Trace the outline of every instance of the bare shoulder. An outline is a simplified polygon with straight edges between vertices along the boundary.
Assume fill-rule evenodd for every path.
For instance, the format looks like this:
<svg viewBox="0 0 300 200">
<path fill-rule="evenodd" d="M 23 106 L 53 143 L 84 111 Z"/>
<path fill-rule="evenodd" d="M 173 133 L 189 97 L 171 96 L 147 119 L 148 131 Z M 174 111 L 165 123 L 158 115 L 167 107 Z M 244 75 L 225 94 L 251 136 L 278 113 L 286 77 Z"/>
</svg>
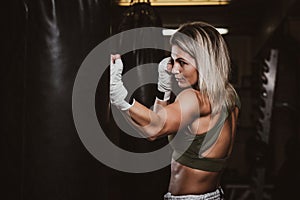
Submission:
<svg viewBox="0 0 300 200">
<path fill-rule="evenodd" d="M 211 108 L 209 100 L 207 96 L 199 91 L 191 88 L 189 88 L 180 92 L 175 101 L 179 101 L 182 106 L 183 104 L 185 109 L 186 108 L 197 110 L 198 110 L 199 113 L 201 110 L 201 115 L 206 115 L 211 113 Z"/>
</svg>

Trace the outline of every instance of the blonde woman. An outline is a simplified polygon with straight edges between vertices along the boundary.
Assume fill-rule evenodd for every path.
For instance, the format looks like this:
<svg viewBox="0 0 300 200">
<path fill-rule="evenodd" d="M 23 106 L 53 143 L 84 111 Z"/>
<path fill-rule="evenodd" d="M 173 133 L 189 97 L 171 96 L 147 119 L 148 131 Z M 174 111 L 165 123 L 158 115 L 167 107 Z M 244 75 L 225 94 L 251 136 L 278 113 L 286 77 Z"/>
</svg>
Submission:
<svg viewBox="0 0 300 200">
<path fill-rule="evenodd" d="M 136 127 L 151 141 L 163 136 L 168 136 L 173 150 L 171 165 L 171 176 L 169 186 L 169 190 L 163 199 L 189 199 L 193 200 L 200 199 L 223 199 L 224 195 L 220 185 L 221 174 L 225 167 L 233 146 L 240 103 L 236 92 L 228 81 L 230 70 L 230 61 L 226 45 L 222 37 L 214 27 L 204 22 L 195 22 L 182 25 L 170 39 L 171 49 L 171 57 L 163 59 L 158 66 L 158 88 L 160 95 L 155 99 L 153 111 L 136 101 L 130 104 L 124 100 L 127 94 L 127 90 L 123 85 L 121 78 L 123 65 L 119 55 L 111 55 L 111 74 L 110 93 L 111 103 L 124 112 L 126 116 L 130 118 L 129 122 Z M 181 90 L 173 103 L 169 102 L 173 75 Z"/>
</svg>

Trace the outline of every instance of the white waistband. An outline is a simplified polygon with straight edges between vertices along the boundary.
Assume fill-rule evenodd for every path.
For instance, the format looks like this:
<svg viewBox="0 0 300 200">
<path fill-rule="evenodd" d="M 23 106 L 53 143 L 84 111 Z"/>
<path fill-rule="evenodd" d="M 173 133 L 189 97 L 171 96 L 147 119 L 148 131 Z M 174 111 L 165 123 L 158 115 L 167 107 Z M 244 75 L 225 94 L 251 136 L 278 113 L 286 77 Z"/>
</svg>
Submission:
<svg viewBox="0 0 300 200">
<path fill-rule="evenodd" d="M 223 191 L 221 187 L 219 189 L 218 187 L 215 191 L 203 194 L 195 195 L 172 195 L 169 191 L 168 193 L 164 195 L 164 200 L 222 200 L 223 195 Z"/>
</svg>

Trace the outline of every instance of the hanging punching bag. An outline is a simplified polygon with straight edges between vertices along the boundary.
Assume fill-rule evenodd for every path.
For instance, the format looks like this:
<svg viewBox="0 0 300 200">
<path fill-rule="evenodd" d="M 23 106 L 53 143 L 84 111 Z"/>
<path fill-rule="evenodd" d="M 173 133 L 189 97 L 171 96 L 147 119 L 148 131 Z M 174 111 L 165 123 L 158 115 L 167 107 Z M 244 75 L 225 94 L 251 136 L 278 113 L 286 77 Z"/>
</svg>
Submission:
<svg viewBox="0 0 300 200">
<path fill-rule="evenodd" d="M 22 199 L 21 195 L 22 165 L 22 142 L 23 128 L 22 124 L 23 116 L 24 95 L 23 91 L 24 87 L 24 70 L 25 46 L 26 18 L 26 11 L 23 2 L 19 0 L 1 1 L 1 31 L 0 36 L 2 40 L 1 45 L 1 65 L 0 72 L 1 76 L 0 80 L 1 96 L 0 100 L 2 116 L 1 114 L 0 139 L 0 154 L 1 160 L 0 171 L 0 175 L 2 183 L 1 188 L 1 199 Z"/>
<path fill-rule="evenodd" d="M 109 188 L 115 187 L 110 184 L 110 170 L 90 155 L 81 142 L 75 128 L 72 113 L 72 90 L 77 71 L 87 54 L 98 44 L 109 36 L 110 24 L 109 16 L 110 0 L 84 0 L 66 1 L 44 0 L 25 1 L 27 8 L 27 41 L 25 69 L 25 120 L 23 148 L 23 166 L 22 199 L 27 200 L 70 199 L 74 200 L 91 199 L 114 199 L 109 196 Z M 108 106 L 108 102 L 105 98 L 99 104 L 104 113 Z M 108 78 L 101 84 L 108 86 Z"/>
<path fill-rule="evenodd" d="M 167 191 L 169 176 L 169 167 L 164 167 L 166 168 L 153 172 L 138 174 L 122 174 L 121 179 L 121 185 L 122 199 L 126 200 L 129 199 L 135 200 L 140 199 L 150 200 L 157 199 L 161 199 Z M 121 22 L 119 25 L 119 32 L 125 31 L 130 29 L 146 27 L 161 27 L 162 23 L 158 14 L 152 6 L 148 3 L 134 3 L 123 13 Z M 135 74 L 133 75 L 138 86 L 148 75 L 140 68 L 136 67 L 148 63 L 158 63 L 165 57 L 168 52 L 154 48 L 152 49 L 140 49 L 134 50 L 123 55 L 121 55 L 124 66 L 123 74 L 134 68 L 136 69 L 130 72 Z M 145 138 L 143 139 L 131 136 L 132 135 L 141 135 L 138 133 L 130 134 L 130 135 L 120 130 L 119 139 L 119 146 L 128 151 L 140 153 L 141 152 L 150 152 L 160 148 L 167 144 L 167 139 L 163 138 L 153 142 L 149 142 Z M 157 84 L 150 84 L 144 85 L 140 84 L 141 86 L 134 91 L 128 91 L 133 93 L 130 98 L 136 100 L 149 108 L 153 105 L 156 96 Z M 136 49 L 138 43 L 142 46 L 144 39 L 144 29 L 139 29 L 132 38 L 137 38 L 131 42 L 132 49 Z M 158 43 L 160 44 L 165 42 L 162 33 L 153 32 L 153 44 Z M 128 45 L 128 41 L 124 41 L 121 39 L 118 45 Z M 133 132 L 137 130 L 132 129 Z"/>
<path fill-rule="evenodd" d="M 130 6 L 123 14 L 123 19 L 119 26 L 119 32 L 125 31 L 131 29 L 145 27 L 161 27 L 162 25 L 161 19 L 156 11 L 150 4 L 150 2 L 146 3 L 135 3 Z M 124 73 L 134 68 L 135 68 L 135 74 L 137 85 L 143 81 L 148 75 L 140 68 L 136 67 L 148 63 L 159 63 L 165 56 L 165 51 L 157 49 L 138 49 L 122 55 L 122 59 L 124 64 Z M 156 96 L 157 86 L 156 84 L 149 84 L 147 85 L 142 85 L 138 88 L 134 92 L 131 98 L 136 100 L 149 108 L 152 106 Z M 138 152 L 146 152 L 152 150 L 157 145 L 163 141 L 154 142 L 156 144 L 149 144 L 149 142 L 145 140 L 136 139 L 131 137 L 126 137 L 128 135 L 122 134 L 123 139 L 119 140 L 123 148 Z M 142 45 L 144 38 L 144 30 L 140 29 L 133 38 L 137 38 L 138 42 L 133 41 L 131 49 L 136 49 L 137 43 Z M 154 43 L 163 43 L 164 41 L 163 35 L 156 32 L 158 31 L 153 31 L 153 37 Z M 121 40 L 119 45 L 122 46 L 126 41 Z M 127 139 L 131 140 L 130 143 Z"/>
</svg>

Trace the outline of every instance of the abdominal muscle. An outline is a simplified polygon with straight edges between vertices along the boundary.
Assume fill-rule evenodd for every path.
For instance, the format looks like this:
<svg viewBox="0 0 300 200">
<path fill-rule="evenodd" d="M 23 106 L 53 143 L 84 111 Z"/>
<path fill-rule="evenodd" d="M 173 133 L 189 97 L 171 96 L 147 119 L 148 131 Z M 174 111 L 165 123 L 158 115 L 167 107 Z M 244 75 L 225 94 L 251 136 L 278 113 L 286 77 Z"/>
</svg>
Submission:
<svg viewBox="0 0 300 200">
<path fill-rule="evenodd" d="M 174 160 L 172 160 L 171 165 L 171 175 L 169 187 L 169 192 L 173 195 L 182 195 L 197 194 L 201 194 L 213 191 L 219 186 L 221 172 L 211 172 L 194 169 L 191 168 L 183 165 L 179 163 Z"/>
</svg>

